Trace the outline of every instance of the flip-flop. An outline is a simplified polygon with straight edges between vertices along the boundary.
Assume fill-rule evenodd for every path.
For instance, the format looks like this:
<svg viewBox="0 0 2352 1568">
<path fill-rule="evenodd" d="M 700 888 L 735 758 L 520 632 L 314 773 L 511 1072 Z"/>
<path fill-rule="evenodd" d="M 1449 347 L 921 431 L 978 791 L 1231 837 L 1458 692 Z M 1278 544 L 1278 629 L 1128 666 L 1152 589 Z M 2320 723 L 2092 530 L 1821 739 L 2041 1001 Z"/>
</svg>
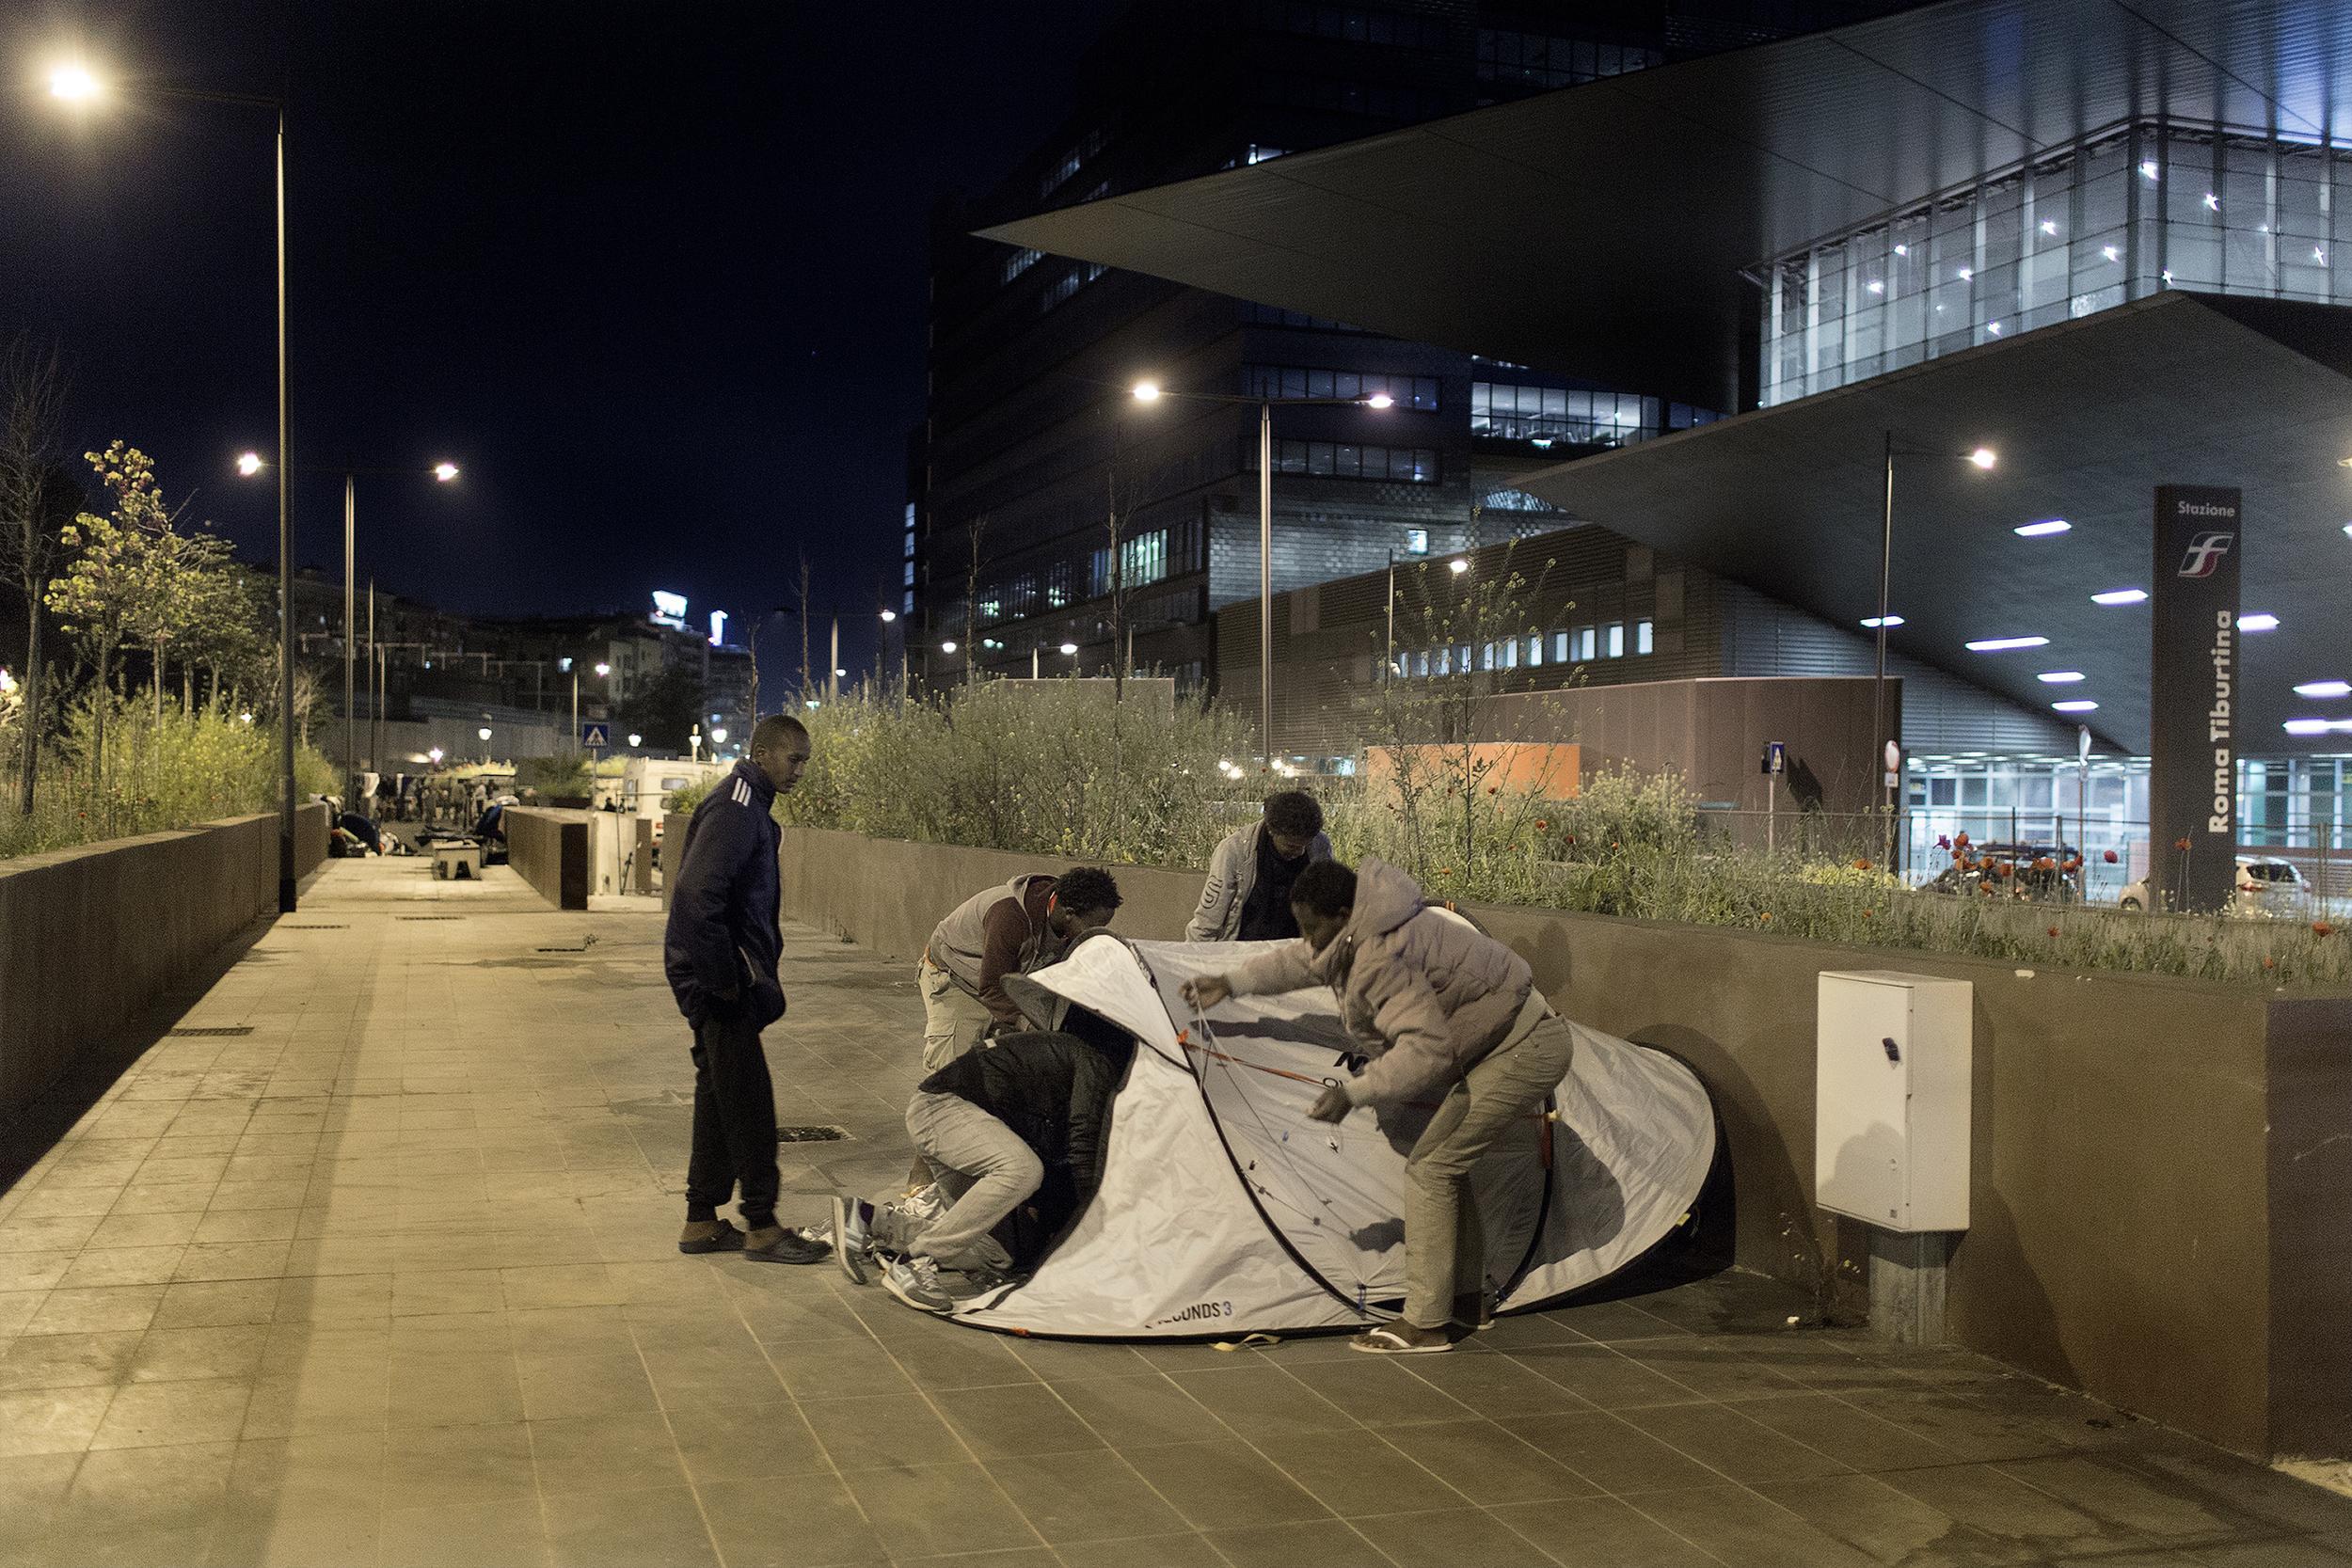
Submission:
<svg viewBox="0 0 2352 1568">
<path fill-rule="evenodd" d="M 1408 1341 L 1391 1328 L 1384 1326 L 1369 1329 L 1350 1340 L 1350 1349 L 1359 1352 L 1379 1354 L 1408 1354 L 1450 1352 L 1454 1347 L 1450 1339 L 1442 1339 L 1435 1343 L 1417 1343 Z"/>
</svg>

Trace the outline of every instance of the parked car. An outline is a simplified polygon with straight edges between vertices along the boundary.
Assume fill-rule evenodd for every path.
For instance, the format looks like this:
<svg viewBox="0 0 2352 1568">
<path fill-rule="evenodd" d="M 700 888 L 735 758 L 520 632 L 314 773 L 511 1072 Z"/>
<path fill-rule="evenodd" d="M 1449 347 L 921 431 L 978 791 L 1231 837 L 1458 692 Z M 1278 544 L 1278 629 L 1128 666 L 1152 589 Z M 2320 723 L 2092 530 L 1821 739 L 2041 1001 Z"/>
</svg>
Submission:
<svg viewBox="0 0 2352 1568">
<path fill-rule="evenodd" d="M 2063 844 L 2001 842 L 1967 846 L 1955 853 L 1955 860 L 1919 888 L 1924 892 L 1955 895 L 1982 895 L 1988 887 L 2000 897 L 2039 902 L 2072 902 L 2080 900 L 2079 850 Z"/>
<path fill-rule="evenodd" d="M 2236 858 L 2233 894 L 2226 913 L 2246 918 L 2299 917 L 2308 911 L 2310 890 L 2295 864 L 2285 860 L 2241 855 Z M 2153 902 L 2146 877 L 2127 884 L 2119 899 L 2119 907 L 2128 912 L 2148 910 Z"/>
</svg>

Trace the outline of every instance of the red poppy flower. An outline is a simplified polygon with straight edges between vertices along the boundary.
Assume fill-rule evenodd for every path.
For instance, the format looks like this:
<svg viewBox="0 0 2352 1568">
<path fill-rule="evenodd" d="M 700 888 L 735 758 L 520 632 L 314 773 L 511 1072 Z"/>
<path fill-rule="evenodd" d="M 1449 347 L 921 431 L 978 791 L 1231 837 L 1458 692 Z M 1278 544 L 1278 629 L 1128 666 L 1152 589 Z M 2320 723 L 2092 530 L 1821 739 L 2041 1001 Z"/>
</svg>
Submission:
<svg viewBox="0 0 2352 1568">
<path fill-rule="evenodd" d="M 2108 864 L 2116 864 L 2120 861 L 2116 850 L 2110 848 L 2103 851 L 2103 861 Z"/>
<path fill-rule="evenodd" d="M 2046 933 L 2049 938 L 2056 939 L 2061 934 L 2058 927 L 2055 926 L 2047 927 Z"/>
<path fill-rule="evenodd" d="M 2324 939 L 2333 934 L 2334 927 L 2327 922 L 2313 922 L 2311 927 L 2314 935 Z"/>
<path fill-rule="evenodd" d="M 1871 862 L 1867 858 L 1857 858 L 1852 864 L 1857 871 L 1867 871 L 1871 869 Z"/>
<path fill-rule="evenodd" d="M 2176 851 L 2186 852 L 2191 849 L 2191 840 L 2185 836 L 2176 840 L 2173 847 Z"/>
</svg>

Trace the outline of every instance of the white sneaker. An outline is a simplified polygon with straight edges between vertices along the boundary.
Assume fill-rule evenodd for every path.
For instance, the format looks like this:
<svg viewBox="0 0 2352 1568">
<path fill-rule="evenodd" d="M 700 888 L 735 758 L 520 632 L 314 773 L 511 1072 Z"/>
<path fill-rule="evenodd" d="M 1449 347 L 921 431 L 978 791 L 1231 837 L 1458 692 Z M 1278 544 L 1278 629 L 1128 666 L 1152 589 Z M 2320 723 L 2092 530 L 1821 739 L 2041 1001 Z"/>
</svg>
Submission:
<svg viewBox="0 0 2352 1568">
<path fill-rule="evenodd" d="M 928 1257 L 916 1256 L 891 1261 L 885 1265 L 882 1281 L 886 1291 L 904 1305 L 936 1315 L 951 1315 L 958 1304 L 941 1285 L 937 1265 Z"/>
</svg>

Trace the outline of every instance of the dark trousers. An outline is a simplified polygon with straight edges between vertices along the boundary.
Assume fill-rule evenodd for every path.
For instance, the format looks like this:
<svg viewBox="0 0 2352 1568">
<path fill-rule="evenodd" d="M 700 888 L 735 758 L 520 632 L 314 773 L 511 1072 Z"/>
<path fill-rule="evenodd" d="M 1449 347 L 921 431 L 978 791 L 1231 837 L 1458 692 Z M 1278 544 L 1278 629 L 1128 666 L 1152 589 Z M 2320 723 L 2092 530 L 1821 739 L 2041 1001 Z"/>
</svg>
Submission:
<svg viewBox="0 0 2352 1568">
<path fill-rule="evenodd" d="M 739 1182 L 739 1212 L 746 1229 L 771 1226 L 780 1189 L 772 1084 L 759 1034 L 746 1020 L 713 1019 L 699 1023 L 691 1054 L 696 1070 L 691 1146 L 686 1190 L 690 1219 L 702 1217 L 726 1202 Z"/>
</svg>

